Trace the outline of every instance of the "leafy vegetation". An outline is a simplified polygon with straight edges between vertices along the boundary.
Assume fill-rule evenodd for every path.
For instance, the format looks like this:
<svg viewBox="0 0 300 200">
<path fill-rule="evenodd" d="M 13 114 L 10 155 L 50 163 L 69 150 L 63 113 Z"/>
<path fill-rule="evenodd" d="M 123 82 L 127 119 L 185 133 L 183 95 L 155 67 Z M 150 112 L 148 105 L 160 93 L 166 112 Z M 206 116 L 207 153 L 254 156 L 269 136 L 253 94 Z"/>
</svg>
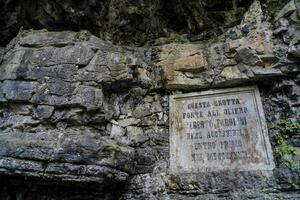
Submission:
<svg viewBox="0 0 300 200">
<path fill-rule="evenodd" d="M 294 158 L 296 155 L 296 151 L 295 147 L 294 147 L 289 144 L 288 145 L 288 140 L 294 136 L 300 136 L 300 124 L 289 119 L 285 120 L 283 120 L 277 123 L 276 130 L 277 130 L 276 141 L 276 142 L 279 146 L 277 151 L 283 160 L 286 166 L 292 168 L 300 168 L 300 163 L 299 161 L 295 161 Z"/>
<path fill-rule="evenodd" d="M 261 0 L 261 2 L 263 6 L 270 16 L 275 17 L 280 10 L 291 0 Z"/>
<path fill-rule="evenodd" d="M 285 141 L 293 136 L 298 135 L 300 135 L 300 123 L 292 122 L 292 120 L 288 119 L 286 120 L 282 120 L 277 123 L 277 127 L 276 128 L 278 131 L 276 139 L 276 143 L 280 145 L 284 143 L 285 143 Z"/>
<path fill-rule="evenodd" d="M 278 152 L 282 158 L 286 166 L 290 168 L 300 168 L 300 162 L 294 160 L 294 156 L 296 156 L 296 151 L 295 147 L 294 147 L 290 145 L 284 145 L 286 144 L 279 146 Z"/>
</svg>

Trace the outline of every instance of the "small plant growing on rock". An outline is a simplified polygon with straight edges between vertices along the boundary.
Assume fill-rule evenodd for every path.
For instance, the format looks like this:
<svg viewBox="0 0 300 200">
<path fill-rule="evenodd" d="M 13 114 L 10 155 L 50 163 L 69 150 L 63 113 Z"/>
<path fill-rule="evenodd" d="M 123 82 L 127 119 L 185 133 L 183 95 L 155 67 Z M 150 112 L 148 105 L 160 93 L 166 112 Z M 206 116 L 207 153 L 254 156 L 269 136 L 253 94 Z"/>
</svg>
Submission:
<svg viewBox="0 0 300 200">
<path fill-rule="evenodd" d="M 290 119 L 286 119 L 288 120 L 282 120 L 277 123 L 277 127 L 276 128 L 278 131 L 276 139 L 276 143 L 280 145 L 282 144 L 288 139 L 294 136 L 299 135 L 300 135 L 300 123 L 294 122 Z"/>
<path fill-rule="evenodd" d="M 287 167 L 294 168 L 300 168 L 300 163 L 299 161 L 295 161 L 294 158 L 296 155 L 296 149 L 292 145 L 288 144 L 288 140 L 293 137 L 296 136 L 300 136 L 300 123 L 296 122 L 291 121 L 293 120 L 288 119 L 287 120 L 283 120 L 278 122 L 276 127 L 277 133 L 276 138 L 276 142 L 279 146 L 277 150 L 279 155 L 280 155 L 284 162 Z"/>
<path fill-rule="evenodd" d="M 278 150 L 279 155 L 281 156 L 284 161 L 285 165 L 290 168 L 298 168 L 300 167 L 299 162 L 295 161 L 293 157 L 296 156 L 296 150 L 294 146 L 284 144 L 280 146 Z"/>
</svg>

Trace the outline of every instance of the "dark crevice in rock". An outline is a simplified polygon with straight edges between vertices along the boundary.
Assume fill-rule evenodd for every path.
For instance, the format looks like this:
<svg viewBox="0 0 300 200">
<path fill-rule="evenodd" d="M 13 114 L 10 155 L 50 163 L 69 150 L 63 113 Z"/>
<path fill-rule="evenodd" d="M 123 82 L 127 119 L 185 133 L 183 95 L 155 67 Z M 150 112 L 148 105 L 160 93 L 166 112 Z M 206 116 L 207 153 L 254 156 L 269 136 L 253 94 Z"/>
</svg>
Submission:
<svg viewBox="0 0 300 200">
<path fill-rule="evenodd" d="M 224 20 L 230 20 L 235 24 L 239 22 L 243 12 L 236 12 L 239 9 L 248 7 L 253 0 L 235 0 L 229 1 L 209 0 L 189 0 L 191 1 L 175 0 L 168 1 L 164 0 L 151 0 L 140 3 L 131 0 L 119 1 L 112 0 L 106 1 L 96 1 L 92 0 L 78 1 L 73 0 L 61 1 L 56 0 L 52 1 L 44 0 L 40 1 L 24 0 L 16 0 L 12 1 L 0 0 L 0 7 L 3 8 L 0 12 L 0 45 L 4 46 L 18 33 L 20 28 L 27 29 L 46 29 L 50 31 L 57 31 L 70 30 L 74 31 L 87 30 L 96 35 L 106 40 L 110 40 L 116 44 L 135 45 L 142 45 L 158 38 L 163 37 L 168 37 L 172 34 L 186 34 L 197 35 L 208 31 L 210 34 L 205 35 L 217 35 L 223 32 L 224 25 L 222 17 L 216 18 L 210 12 L 218 12 L 218 15 L 223 16 L 227 12 L 235 12 L 237 15 Z"/>
<path fill-rule="evenodd" d="M 237 8 L 244 7 L 249 7 L 251 3 L 251 1 L 241 0 L 229 0 L 225 1 L 211 0 L 213 1 L 209 1 L 209 2 L 205 7 L 206 10 L 209 11 L 226 11 L 233 10 Z"/>
<path fill-rule="evenodd" d="M 0 199 L 39 199 L 44 196 L 48 199 L 82 199 L 86 200 L 97 199 L 105 199 L 116 200 L 120 198 L 120 195 L 125 184 L 116 183 L 112 183 L 104 186 L 100 183 L 87 183 L 83 184 L 79 182 L 63 181 L 55 181 L 47 179 L 43 179 L 32 177 L 9 176 L 1 175 L 0 178 L 1 179 L 0 186 Z"/>
</svg>

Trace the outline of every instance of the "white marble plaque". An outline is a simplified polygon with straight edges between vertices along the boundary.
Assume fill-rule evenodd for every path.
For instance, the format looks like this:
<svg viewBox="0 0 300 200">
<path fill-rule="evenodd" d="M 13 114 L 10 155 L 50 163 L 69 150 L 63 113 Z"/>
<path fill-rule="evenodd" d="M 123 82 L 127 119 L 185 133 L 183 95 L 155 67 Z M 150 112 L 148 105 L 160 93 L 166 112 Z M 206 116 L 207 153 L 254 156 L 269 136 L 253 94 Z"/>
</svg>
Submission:
<svg viewBox="0 0 300 200">
<path fill-rule="evenodd" d="M 237 88 L 214 90 L 176 95 L 170 96 L 170 169 L 171 173 L 191 173 L 215 171 L 230 170 L 242 171 L 255 170 L 270 170 L 274 168 L 273 158 L 269 138 L 259 91 L 257 87 L 242 87 Z"/>
</svg>

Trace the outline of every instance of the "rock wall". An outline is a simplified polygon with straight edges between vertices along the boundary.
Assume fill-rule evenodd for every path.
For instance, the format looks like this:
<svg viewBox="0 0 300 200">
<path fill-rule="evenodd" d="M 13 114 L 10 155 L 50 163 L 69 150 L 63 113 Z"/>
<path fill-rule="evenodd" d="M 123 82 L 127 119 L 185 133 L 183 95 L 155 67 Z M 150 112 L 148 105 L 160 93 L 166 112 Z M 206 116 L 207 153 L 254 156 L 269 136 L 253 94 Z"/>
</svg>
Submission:
<svg viewBox="0 0 300 200">
<path fill-rule="evenodd" d="M 46 28 L 49 30 L 69 30 L 78 31 L 84 29 L 88 30 L 103 39 L 112 41 L 117 44 L 138 45 L 150 44 L 167 40 L 171 41 L 192 40 L 202 40 L 222 33 L 225 29 L 238 23 L 241 19 L 247 7 L 251 4 L 251 0 L 226 1 L 212 0 L 192 0 L 188 1 L 178 0 L 142 0 L 138 1 L 132 0 L 108 0 L 104 1 L 88 0 L 76 1 L 78 0 L 67 0 L 63 1 L 55 0 L 50 1 L 48 0 L 0 0 L 0 7 L 2 8 L 0 12 L 0 45 L 6 43 L 16 35 L 21 27 L 25 29 L 37 29 Z M 164 36 L 166 39 L 155 40 Z"/>
<path fill-rule="evenodd" d="M 45 30 L 22 31 L 4 48 L 0 49 L 0 186 L 0 199 L 171 199 L 300 199 L 300 170 L 287 167 L 277 152 L 275 123 L 279 120 L 289 118 L 299 120 L 300 105 L 299 100 L 299 75 L 300 49 L 299 42 L 300 34 L 297 1 L 292 1 L 292 9 L 281 10 L 274 25 L 264 16 L 259 2 L 255 1 L 244 15 L 242 22 L 219 36 L 202 42 L 183 42 L 145 47 L 117 46 L 102 40 L 87 31 L 73 32 L 69 31 L 49 32 Z M 169 156 L 169 94 L 248 85 L 259 85 L 276 164 L 274 171 L 227 171 L 178 176 L 168 172 Z M 300 139 L 296 137 L 290 141 L 299 150 Z"/>
</svg>

